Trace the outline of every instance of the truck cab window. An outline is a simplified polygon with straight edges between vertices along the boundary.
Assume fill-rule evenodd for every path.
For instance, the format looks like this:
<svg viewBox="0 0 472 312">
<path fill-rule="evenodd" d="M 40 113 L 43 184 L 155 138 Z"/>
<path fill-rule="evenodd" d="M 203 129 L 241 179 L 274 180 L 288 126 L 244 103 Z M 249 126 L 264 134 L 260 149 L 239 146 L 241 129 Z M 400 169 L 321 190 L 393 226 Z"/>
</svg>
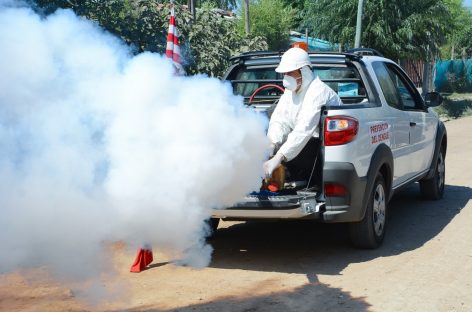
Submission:
<svg viewBox="0 0 472 312">
<path fill-rule="evenodd" d="M 389 70 L 385 66 L 382 62 L 373 62 L 373 68 L 376 74 L 379 83 L 382 90 L 384 94 L 385 99 L 388 105 L 394 108 L 398 109 L 402 109 L 402 104 L 401 100 L 397 91 L 397 87 L 392 79 L 392 76 Z"/>
<path fill-rule="evenodd" d="M 374 62 L 373 67 L 376 74 L 388 105 L 398 109 L 407 110 L 419 110 L 423 109 L 423 105 L 419 93 L 414 91 L 412 86 L 407 83 L 405 77 L 403 77 L 399 68 L 392 64 L 379 62 Z"/>
<path fill-rule="evenodd" d="M 423 109 L 423 105 L 421 97 L 414 87 L 407 83 L 406 79 L 403 75 L 398 67 L 392 64 L 385 64 L 391 76 L 396 88 L 402 102 L 403 108 L 405 110 L 419 110 Z"/>
</svg>

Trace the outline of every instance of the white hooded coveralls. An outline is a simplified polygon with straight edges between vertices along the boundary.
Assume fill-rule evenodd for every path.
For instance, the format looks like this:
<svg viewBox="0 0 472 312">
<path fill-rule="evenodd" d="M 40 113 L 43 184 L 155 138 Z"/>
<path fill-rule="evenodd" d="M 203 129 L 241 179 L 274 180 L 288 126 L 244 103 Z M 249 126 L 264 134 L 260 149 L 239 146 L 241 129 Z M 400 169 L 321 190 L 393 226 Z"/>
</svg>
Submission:
<svg viewBox="0 0 472 312">
<path fill-rule="evenodd" d="M 281 97 L 271 117 L 267 135 L 270 141 L 277 146 L 281 146 L 277 153 L 282 153 L 288 162 L 296 157 L 305 146 L 311 137 L 319 138 L 319 132 L 318 126 L 320 119 L 320 113 L 322 105 L 342 105 L 342 101 L 335 92 L 317 77 L 315 78 L 313 73 L 308 66 L 301 67 L 302 79 L 302 85 L 297 92 L 293 92 L 287 89 Z"/>
</svg>

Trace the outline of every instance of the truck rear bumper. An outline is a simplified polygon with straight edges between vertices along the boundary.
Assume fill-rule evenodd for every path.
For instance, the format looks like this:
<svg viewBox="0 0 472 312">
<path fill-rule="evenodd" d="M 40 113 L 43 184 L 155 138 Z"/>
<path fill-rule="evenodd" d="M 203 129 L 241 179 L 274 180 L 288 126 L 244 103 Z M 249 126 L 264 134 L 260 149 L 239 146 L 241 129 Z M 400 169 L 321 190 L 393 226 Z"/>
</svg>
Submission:
<svg viewBox="0 0 472 312">
<path fill-rule="evenodd" d="M 339 162 L 327 162 L 324 164 L 323 177 L 324 184 L 331 183 L 344 186 L 348 192 L 341 196 L 328 196 L 325 194 L 317 199 L 316 194 L 308 192 L 299 192 L 295 195 L 286 196 L 262 197 L 249 196 L 244 200 L 231 208 L 214 210 L 212 217 L 233 220 L 268 219 L 320 219 L 324 222 L 328 223 L 347 222 L 359 222 L 363 217 L 365 209 L 365 196 L 367 184 L 367 177 L 359 177 L 354 167 L 351 163 Z"/>
<path fill-rule="evenodd" d="M 344 186 L 348 191 L 345 195 L 332 197 L 326 195 L 326 209 L 323 214 L 323 221 L 328 223 L 345 222 L 357 222 L 362 220 L 364 212 L 364 197 L 366 191 L 367 179 L 366 177 L 359 177 L 354 167 L 351 163 L 337 162 L 327 162 L 324 164 L 323 177 L 324 183 L 331 183 Z"/>
<path fill-rule="evenodd" d="M 320 218 L 321 212 L 324 207 L 324 203 L 317 202 L 312 192 L 308 195 L 295 195 L 287 196 L 265 197 L 250 196 L 243 201 L 232 207 L 225 209 L 213 209 L 212 218 L 219 218 L 229 220 L 273 219 L 316 219 Z"/>
</svg>

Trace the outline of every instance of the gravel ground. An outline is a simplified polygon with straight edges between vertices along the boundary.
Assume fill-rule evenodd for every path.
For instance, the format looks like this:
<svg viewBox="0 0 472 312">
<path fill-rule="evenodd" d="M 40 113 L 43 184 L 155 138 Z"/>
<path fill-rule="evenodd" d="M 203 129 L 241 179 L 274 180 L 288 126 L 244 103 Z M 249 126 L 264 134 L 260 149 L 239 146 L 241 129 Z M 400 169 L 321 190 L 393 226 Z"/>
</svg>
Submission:
<svg viewBox="0 0 472 312">
<path fill-rule="evenodd" d="M 444 199 L 437 201 L 425 201 L 420 198 L 418 185 L 414 185 L 395 196 L 390 205 L 387 235 L 383 245 L 378 250 L 358 250 L 349 245 L 345 226 L 316 224 L 305 222 L 277 222 L 247 223 L 223 222 L 216 237 L 210 241 L 214 248 L 213 260 L 208 268 L 199 270 L 172 265 L 157 249 L 154 253 L 155 261 L 147 271 L 137 274 L 127 272 L 135 254 L 120 243 L 112 243 L 109 252 L 110 262 L 117 270 L 118 274 L 99 277 L 99 282 L 66 283 L 51 278 L 43 268 L 0 275 L 0 311 L 7 311 L 410 311 L 472 311 L 472 168 L 472 116 L 446 122 L 449 141 L 446 162 L 446 186 Z M 99 292 L 101 285 L 108 291 Z"/>
</svg>

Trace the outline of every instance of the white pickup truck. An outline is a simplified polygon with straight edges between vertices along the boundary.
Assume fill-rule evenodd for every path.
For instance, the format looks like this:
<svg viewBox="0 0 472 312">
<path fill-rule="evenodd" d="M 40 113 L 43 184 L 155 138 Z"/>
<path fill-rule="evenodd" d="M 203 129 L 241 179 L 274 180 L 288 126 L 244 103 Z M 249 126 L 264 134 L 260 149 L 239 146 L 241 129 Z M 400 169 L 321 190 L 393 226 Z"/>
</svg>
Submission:
<svg viewBox="0 0 472 312">
<path fill-rule="evenodd" d="M 324 106 L 320 123 L 321 150 L 315 168 L 306 168 L 307 172 L 318 172 L 321 183 L 318 187 L 307 187 L 306 181 L 286 181 L 284 189 L 277 193 L 249 195 L 234 206 L 223 209 L 214 209 L 211 224 L 216 228 L 219 220 L 284 219 L 317 219 L 326 223 L 339 222 L 348 223 L 351 241 L 358 247 L 377 248 L 384 239 L 388 204 L 394 193 L 403 187 L 419 181 L 420 190 L 425 198 L 435 200 L 442 198 L 444 189 L 447 136 L 445 127 L 430 107 L 441 105 L 442 99 L 438 93 L 432 92 L 422 96 L 400 66 L 370 49 L 358 49 L 350 53 L 309 53 L 314 73 L 338 93 L 345 105 L 334 107 Z M 232 59 L 232 65 L 223 78 L 232 83 L 235 93 L 244 96 L 247 104 L 270 115 L 282 92 L 282 76 L 274 71 L 280 60 L 282 54 L 270 52 L 254 52 L 243 54 Z"/>
</svg>

